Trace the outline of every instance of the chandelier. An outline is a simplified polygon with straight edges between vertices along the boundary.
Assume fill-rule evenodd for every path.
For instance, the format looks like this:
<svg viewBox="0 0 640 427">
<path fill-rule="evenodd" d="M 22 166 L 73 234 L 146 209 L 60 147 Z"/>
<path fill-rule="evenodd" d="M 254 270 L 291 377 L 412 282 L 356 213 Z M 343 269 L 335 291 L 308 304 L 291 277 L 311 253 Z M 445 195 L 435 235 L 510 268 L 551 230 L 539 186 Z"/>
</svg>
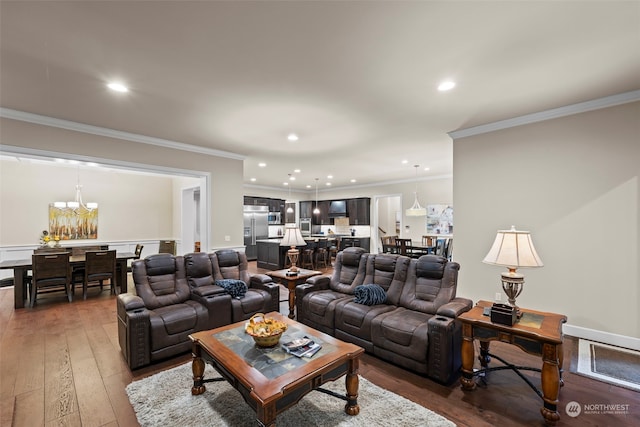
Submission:
<svg viewBox="0 0 640 427">
<path fill-rule="evenodd" d="M 413 165 L 416 169 L 416 189 L 414 193 L 414 202 L 412 206 L 406 210 L 406 216 L 426 216 L 427 213 L 426 208 L 421 207 L 418 201 L 417 195 L 418 183 L 417 181 L 419 165 Z"/>
<path fill-rule="evenodd" d="M 81 188 L 82 190 L 82 185 L 80 184 L 79 171 L 78 172 L 77 179 L 77 183 L 75 187 L 75 200 L 66 202 L 54 202 L 54 207 L 59 208 L 68 208 L 72 209 L 77 212 L 81 207 L 85 210 L 90 212 L 93 210 L 98 208 L 98 203 L 94 202 L 89 202 L 85 203 L 83 202 Z"/>
</svg>

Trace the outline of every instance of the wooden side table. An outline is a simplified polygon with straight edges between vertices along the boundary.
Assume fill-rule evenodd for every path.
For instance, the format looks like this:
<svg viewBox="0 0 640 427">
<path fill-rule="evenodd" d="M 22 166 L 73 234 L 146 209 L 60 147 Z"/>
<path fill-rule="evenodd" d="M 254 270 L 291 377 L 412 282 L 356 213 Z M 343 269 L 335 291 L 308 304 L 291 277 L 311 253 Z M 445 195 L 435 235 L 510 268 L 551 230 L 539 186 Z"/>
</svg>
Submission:
<svg viewBox="0 0 640 427">
<path fill-rule="evenodd" d="M 295 299 L 295 288 L 298 284 L 302 284 L 307 279 L 314 276 L 322 274 L 320 271 L 309 270 L 298 268 L 298 275 L 288 275 L 289 269 L 278 270 L 265 273 L 279 282 L 286 285 L 289 293 L 289 313 L 288 317 L 292 319 L 294 318 Z"/>
<path fill-rule="evenodd" d="M 491 302 L 480 300 L 474 308 L 458 317 L 462 324 L 462 367 L 461 386 L 463 390 L 473 390 L 476 386 L 473 376 L 483 375 L 492 370 L 510 369 L 517 373 L 543 400 L 541 411 L 547 425 L 554 425 L 559 419 L 557 408 L 560 387 L 562 383 L 563 343 L 562 324 L 568 319 L 563 315 L 519 308 L 523 316 L 513 327 L 490 322 L 490 316 L 484 314 L 485 308 L 493 306 Z M 515 345 L 527 353 L 543 357 L 541 369 L 513 365 L 494 355 L 489 353 L 489 343 L 495 340 Z M 541 372 L 541 391 L 536 388 L 519 370 L 532 370 Z M 479 358 L 482 369 L 473 371 L 474 357 L 473 339 L 480 341 L 480 353 Z M 506 366 L 488 367 L 492 357 L 502 362 Z"/>
</svg>

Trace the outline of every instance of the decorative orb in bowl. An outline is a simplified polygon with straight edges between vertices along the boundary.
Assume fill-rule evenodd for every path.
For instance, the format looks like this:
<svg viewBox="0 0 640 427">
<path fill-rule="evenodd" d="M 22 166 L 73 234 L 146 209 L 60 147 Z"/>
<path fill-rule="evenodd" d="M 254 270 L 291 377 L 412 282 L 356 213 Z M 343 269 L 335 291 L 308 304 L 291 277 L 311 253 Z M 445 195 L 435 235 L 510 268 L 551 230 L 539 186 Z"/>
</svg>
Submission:
<svg viewBox="0 0 640 427">
<path fill-rule="evenodd" d="M 245 332 L 252 336 L 257 346 L 262 347 L 272 347 L 277 345 L 282 335 L 287 330 L 287 324 L 272 318 L 267 317 L 261 313 L 257 313 L 249 319 L 249 321 L 245 326 Z"/>
</svg>

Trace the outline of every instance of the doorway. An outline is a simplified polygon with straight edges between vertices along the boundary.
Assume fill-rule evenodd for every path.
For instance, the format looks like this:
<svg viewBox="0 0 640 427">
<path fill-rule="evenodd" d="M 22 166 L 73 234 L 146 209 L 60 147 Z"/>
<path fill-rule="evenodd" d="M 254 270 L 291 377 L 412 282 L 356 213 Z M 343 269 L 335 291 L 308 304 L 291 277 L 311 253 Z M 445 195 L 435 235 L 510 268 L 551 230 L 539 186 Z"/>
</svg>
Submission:
<svg viewBox="0 0 640 427">
<path fill-rule="evenodd" d="M 371 253 L 378 253 L 382 252 L 381 237 L 390 236 L 394 235 L 399 236 L 402 229 L 402 194 L 393 194 L 389 195 L 374 196 L 374 226 L 372 229 L 372 236 Z"/>
<path fill-rule="evenodd" d="M 204 208 L 206 204 L 201 199 L 202 193 L 200 185 L 195 187 L 185 188 L 182 191 L 181 235 L 182 253 L 196 252 L 208 247 L 208 243 L 206 240 L 207 233 L 202 232 L 207 228 L 203 220 L 206 218 Z"/>
</svg>

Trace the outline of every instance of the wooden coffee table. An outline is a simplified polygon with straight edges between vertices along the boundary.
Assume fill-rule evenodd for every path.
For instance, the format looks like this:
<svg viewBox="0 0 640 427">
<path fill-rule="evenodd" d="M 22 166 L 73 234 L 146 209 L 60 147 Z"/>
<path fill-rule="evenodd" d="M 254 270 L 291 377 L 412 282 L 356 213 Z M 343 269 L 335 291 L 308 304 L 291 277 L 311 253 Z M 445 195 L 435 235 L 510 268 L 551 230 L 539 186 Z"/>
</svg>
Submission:
<svg viewBox="0 0 640 427">
<path fill-rule="evenodd" d="M 276 312 L 266 315 L 288 323 L 288 328 L 281 338 L 281 343 L 306 335 L 322 345 L 322 349 L 311 358 L 299 358 L 287 353 L 278 346 L 270 348 L 260 348 L 255 345 L 253 338 L 244 332 L 245 321 L 206 331 L 191 334 L 193 361 L 192 367 L 194 384 L 191 390 L 193 395 L 203 394 L 206 389 L 204 383 L 223 379 L 222 378 L 204 379 L 205 362 L 211 364 L 225 380 L 238 390 L 244 399 L 256 413 L 258 424 L 264 426 L 274 426 L 277 415 L 295 404 L 310 391 L 317 390 L 346 400 L 345 411 L 348 415 L 357 415 L 360 409 L 357 402 L 359 381 L 358 375 L 359 357 L 364 351 L 361 347 L 341 341 L 288 318 Z M 346 391 L 345 397 L 319 387 L 323 384 L 337 379 L 345 375 Z"/>
<path fill-rule="evenodd" d="M 285 269 L 267 272 L 266 274 L 281 283 L 285 284 L 289 292 L 289 318 L 294 319 L 295 295 L 295 287 L 300 284 L 304 283 L 308 278 L 322 274 L 320 271 L 310 270 L 299 268 L 296 275 L 289 275 L 289 269 Z"/>
</svg>

